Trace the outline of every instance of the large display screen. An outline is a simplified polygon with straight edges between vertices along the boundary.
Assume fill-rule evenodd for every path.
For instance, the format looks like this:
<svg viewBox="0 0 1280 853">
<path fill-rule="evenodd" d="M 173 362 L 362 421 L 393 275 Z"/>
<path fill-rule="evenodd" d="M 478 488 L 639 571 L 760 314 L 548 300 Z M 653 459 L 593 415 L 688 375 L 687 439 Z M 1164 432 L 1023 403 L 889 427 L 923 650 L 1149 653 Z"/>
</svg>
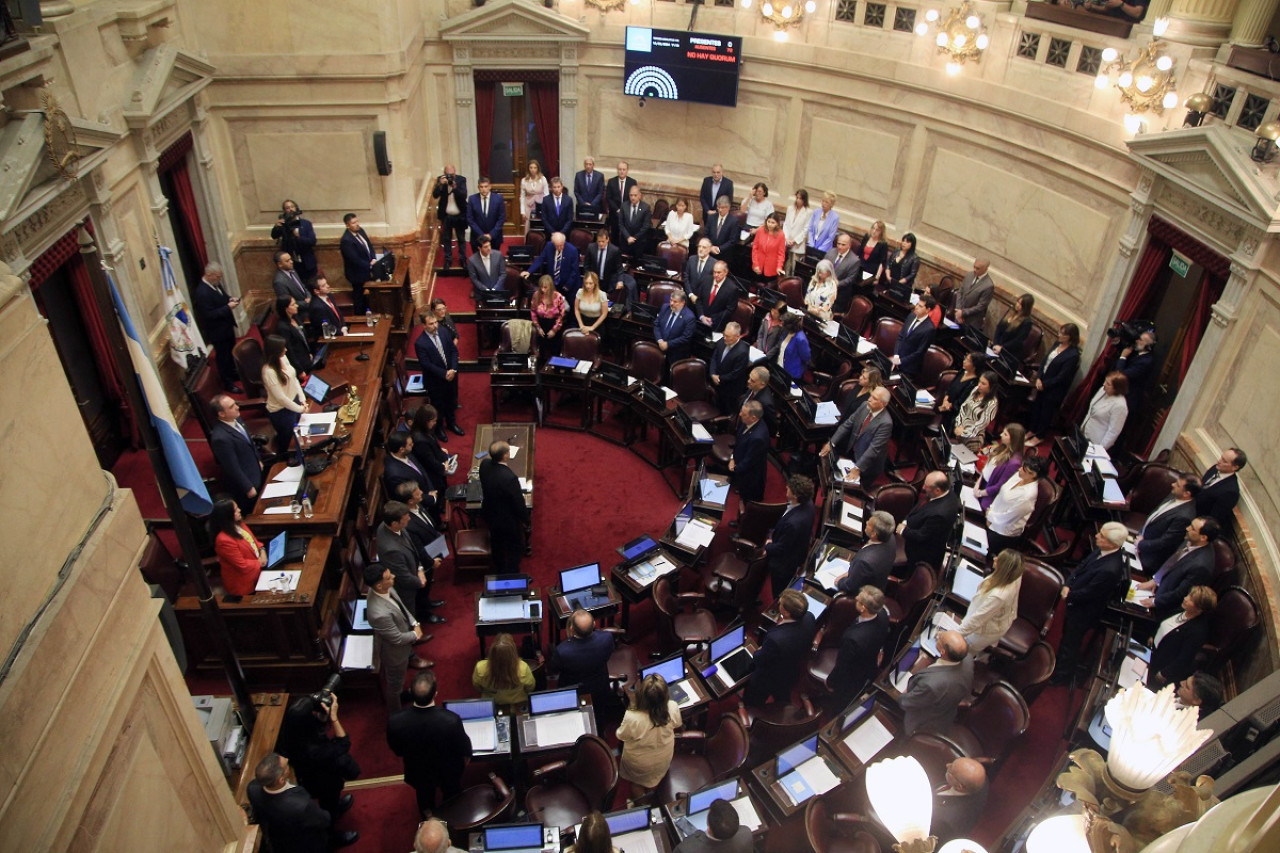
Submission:
<svg viewBox="0 0 1280 853">
<path fill-rule="evenodd" d="M 736 106 L 740 63 L 740 42 L 736 37 L 628 26 L 626 33 L 624 94 L 647 98 L 687 101 L 730 107 Z"/>
</svg>

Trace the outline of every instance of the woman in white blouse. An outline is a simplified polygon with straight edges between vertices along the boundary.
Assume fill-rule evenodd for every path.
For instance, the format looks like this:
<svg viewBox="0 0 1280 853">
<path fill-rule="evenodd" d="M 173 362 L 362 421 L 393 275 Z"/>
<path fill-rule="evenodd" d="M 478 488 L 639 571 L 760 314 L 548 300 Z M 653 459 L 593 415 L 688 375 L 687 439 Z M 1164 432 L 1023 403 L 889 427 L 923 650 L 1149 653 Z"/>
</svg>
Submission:
<svg viewBox="0 0 1280 853">
<path fill-rule="evenodd" d="M 294 369 L 288 361 L 286 352 L 287 344 L 282 336 L 272 334 L 267 337 L 263 355 L 262 381 L 266 392 L 266 407 L 268 418 L 276 432 L 276 453 L 287 453 L 301 414 L 307 411 L 305 396 Z"/>
<path fill-rule="evenodd" d="M 663 228 L 667 236 L 667 241 L 672 244 L 688 248 L 690 239 L 696 228 L 692 215 L 688 210 L 688 205 L 685 199 L 678 198 L 673 209 L 669 212 Z"/>
<path fill-rule="evenodd" d="M 996 391 L 998 380 L 995 372 L 985 371 L 980 377 L 974 388 L 959 407 L 954 426 L 954 437 L 976 453 L 984 442 L 985 431 L 998 412 L 998 401 Z"/>
<path fill-rule="evenodd" d="M 1016 619 L 1021 581 L 1024 569 L 1023 556 L 1013 549 L 1005 549 L 996 556 L 993 573 L 981 582 L 958 629 L 968 644 L 970 654 L 977 655 L 998 643 Z"/>
<path fill-rule="evenodd" d="M 527 236 L 529 231 L 531 218 L 535 215 L 538 205 L 549 192 L 549 186 L 545 176 L 541 173 L 539 161 L 531 159 L 528 164 L 526 174 L 520 181 L 520 197 L 524 223 L 524 232 Z"/>
<path fill-rule="evenodd" d="M 1109 450 L 1120 435 L 1128 415 L 1127 395 L 1129 386 L 1127 377 L 1123 373 L 1116 371 L 1107 375 L 1102 386 L 1093 397 L 1082 425 L 1082 431 L 1089 441 Z"/>
<path fill-rule="evenodd" d="M 753 233 L 763 224 L 767 216 L 775 210 L 772 203 L 768 201 L 768 187 L 762 182 L 757 182 L 753 187 L 751 194 L 742 201 L 741 210 L 745 215 L 745 227 Z"/>
<path fill-rule="evenodd" d="M 806 189 L 800 188 L 795 192 L 795 203 L 787 208 L 783 228 L 788 252 L 785 270 L 786 274 L 792 274 L 796 260 L 804 255 L 807 245 L 808 230 L 813 211 L 809 204 L 809 197 Z"/>
<path fill-rule="evenodd" d="M 823 321 L 832 319 L 834 302 L 836 298 L 838 281 L 835 275 L 834 265 L 830 260 L 822 259 L 816 266 L 815 274 L 808 285 L 805 295 L 805 307 L 809 314 Z"/>
<path fill-rule="evenodd" d="M 1045 460 L 1037 456 L 1028 456 L 1015 476 L 1011 477 L 1000 489 L 995 499 L 987 510 L 988 540 L 988 554 L 995 554 L 1007 548 L 1015 547 L 1023 533 L 1034 509 L 1039 491 L 1038 481 L 1045 471 Z"/>
</svg>

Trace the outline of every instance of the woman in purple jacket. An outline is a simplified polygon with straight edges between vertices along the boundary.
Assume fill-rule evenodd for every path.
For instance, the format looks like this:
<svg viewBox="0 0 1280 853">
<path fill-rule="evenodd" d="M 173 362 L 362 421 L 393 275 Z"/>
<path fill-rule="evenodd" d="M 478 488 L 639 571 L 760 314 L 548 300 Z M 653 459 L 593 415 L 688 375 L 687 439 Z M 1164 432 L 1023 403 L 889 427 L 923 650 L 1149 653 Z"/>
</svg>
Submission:
<svg viewBox="0 0 1280 853">
<path fill-rule="evenodd" d="M 990 446 L 984 450 L 987 460 L 975 488 L 975 494 L 984 513 L 995 499 L 1002 485 L 1018 471 L 1022 464 L 1026 431 L 1024 427 L 1017 423 L 1009 423 L 1001 433 L 999 442 Z"/>
</svg>

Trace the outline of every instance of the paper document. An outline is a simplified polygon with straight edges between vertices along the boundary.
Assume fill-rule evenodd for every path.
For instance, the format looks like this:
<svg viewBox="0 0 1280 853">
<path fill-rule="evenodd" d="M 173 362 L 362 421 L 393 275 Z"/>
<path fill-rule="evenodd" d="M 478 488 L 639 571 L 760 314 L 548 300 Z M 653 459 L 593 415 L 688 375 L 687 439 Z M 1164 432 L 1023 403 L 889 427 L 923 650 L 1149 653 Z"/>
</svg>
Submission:
<svg viewBox="0 0 1280 853">
<path fill-rule="evenodd" d="M 1129 591 L 1126 596 L 1126 601 L 1134 602 L 1139 604 L 1152 601 L 1155 596 L 1154 591 L 1139 589 L 1137 585 L 1141 582 L 1137 580 L 1131 580 Z"/>
<path fill-rule="evenodd" d="M 667 402 L 678 397 L 677 392 L 670 388 L 665 386 L 661 386 L 661 389 L 664 395 L 664 398 Z"/>
<path fill-rule="evenodd" d="M 745 826 L 754 831 L 761 826 L 761 821 L 751 801 L 748 797 L 743 797 L 731 802 L 739 816 L 740 825 Z"/>
<path fill-rule="evenodd" d="M 629 853 L 661 853 L 654 840 L 653 832 L 648 828 L 641 830 L 612 836 L 612 844 L 615 849 Z"/>
<path fill-rule="evenodd" d="M 684 529 L 676 539 L 676 543 L 687 548 L 709 547 L 715 535 L 715 528 L 699 519 L 694 519 L 685 525 Z"/>
<path fill-rule="evenodd" d="M 371 669 L 373 665 L 374 638 L 372 634 L 365 635 L 349 635 L 345 637 L 341 665 L 342 669 L 352 670 L 361 669 Z"/>
<path fill-rule="evenodd" d="M 780 781 L 788 795 L 796 805 L 830 790 L 840 784 L 839 778 L 832 772 L 825 759 L 820 756 L 814 756 L 802 764 L 792 772 L 783 777 Z"/>
<path fill-rule="evenodd" d="M 977 512 L 982 512 L 981 506 L 973 488 L 969 486 L 962 486 L 961 492 L 963 504 L 965 508 Z"/>
<path fill-rule="evenodd" d="M 857 355 L 864 355 L 877 348 L 877 345 L 868 339 L 860 337 L 857 343 Z"/>
<path fill-rule="evenodd" d="M 1125 497 L 1119 485 L 1117 480 L 1110 478 L 1103 479 L 1103 501 L 1108 504 L 1123 504 L 1125 501 Z"/>
<path fill-rule="evenodd" d="M 840 325 L 839 320 L 832 319 L 824 322 L 822 329 L 826 336 L 834 338 L 837 336 Z"/>
<path fill-rule="evenodd" d="M 517 457 L 521 447 L 511 444 L 509 447 L 508 459 L 513 460 Z"/>
<path fill-rule="evenodd" d="M 1118 477 L 1119 473 L 1110 460 L 1091 456 L 1088 460 L 1094 469 L 1105 477 Z"/>
<path fill-rule="evenodd" d="M 496 749 L 497 741 L 496 721 L 492 718 L 463 720 L 463 727 L 470 740 L 473 751 L 482 752 L 490 752 Z"/>
<path fill-rule="evenodd" d="M 522 477 L 518 477 L 519 484 L 523 493 L 531 493 L 533 490 L 533 483 L 530 479 Z"/>
<path fill-rule="evenodd" d="M 798 398 L 803 396 L 803 390 L 799 387 L 793 383 L 790 389 L 790 396 L 794 398 Z"/>
<path fill-rule="evenodd" d="M 861 506 L 846 501 L 843 503 L 840 522 L 842 526 L 855 530 L 860 530 L 863 526 L 863 511 Z"/>
<path fill-rule="evenodd" d="M 915 402 L 918 407 L 931 407 L 935 405 L 935 397 L 925 389 L 921 389 L 916 392 Z"/>
<path fill-rule="evenodd" d="M 730 487 L 729 483 L 709 478 L 703 478 L 699 483 L 699 492 L 703 502 L 724 506 L 727 499 Z"/>
<path fill-rule="evenodd" d="M 963 545 L 981 554 L 987 555 L 988 545 L 986 530 L 966 520 L 964 523 L 962 537 Z"/>
<path fill-rule="evenodd" d="M 287 506 L 270 507 L 263 510 L 262 515 L 278 515 L 291 514 L 292 510 L 290 506 L 286 505 Z"/>
<path fill-rule="evenodd" d="M 960 623 L 950 612 L 943 610 L 937 610 L 930 621 L 936 632 L 958 630 Z"/>
<path fill-rule="evenodd" d="M 634 385 L 639 381 L 637 377 L 629 376 L 627 378 L 627 386 L 630 387 Z"/>
<path fill-rule="evenodd" d="M 1134 656 L 1126 655 L 1117 674 L 1117 685 L 1118 689 L 1124 689 L 1145 680 L 1148 668 L 1147 662 Z"/>
<path fill-rule="evenodd" d="M 376 336 L 374 332 L 365 332 L 349 331 L 342 337 L 372 337 Z"/>
<path fill-rule="evenodd" d="M 814 578 L 824 589 L 835 589 L 837 581 L 849 572 L 850 562 L 846 559 L 832 556 L 821 565 L 815 573 Z"/>
<path fill-rule="evenodd" d="M 574 711 L 534 717 L 535 740 L 538 746 L 572 743 L 586 732 L 581 713 L 575 709 Z"/>
<path fill-rule="evenodd" d="M 748 349 L 749 363 L 753 364 L 767 357 L 765 353 L 753 345 Z"/>
<path fill-rule="evenodd" d="M 303 414 L 299 420 L 299 424 L 306 432 L 314 437 L 325 435 L 330 435 L 336 430 L 337 411 L 325 413 Z M 326 428 L 321 432 L 312 431 L 313 426 L 322 426 Z"/>
<path fill-rule="evenodd" d="M 582 375 L 588 375 L 592 367 L 592 362 L 585 360 L 579 360 L 574 368 L 573 372 Z"/>
<path fill-rule="evenodd" d="M 255 588 L 255 592 L 263 592 L 286 593 L 294 591 L 297 587 L 301 574 L 301 570 L 275 570 L 261 572 Z"/>
<path fill-rule="evenodd" d="M 710 443 L 714 441 L 713 437 L 702 423 L 693 422 L 691 426 L 691 434 L 695 441 L 702 443 Z"/>
<path fill-rule="evenodd" d="M 304 470 L 303 466 L 299 465 L 291 466 L 285 468 L 272 478 L 272 482 L 287 483 L 297 483 L 301 481 Z"/>
<path fill-rule="evenodd" d="M 629 575 L 636 584 L 646 588 L 654 583 L 659 578 L 674 570 L 675 566 L 662 556 L 652 560 L 646 560 L 632 567 L 629 571 Z"/>
<path fill-rule="evenodd" d="M 441 534 L 425 546 L 425 550 L 428 556 L 432 558 L 446 559 L 450 556 L 450 552 L 447 541 L 447 537 Z"/>
<path fill-rule="evenodd" d="M 815 412 L 814 422 L 819 425 L 834 425 L 839 422 L 840 414 L 839 409 L 836 403 L 832 401 L 824 401 L 817 404 Z"/>
<path fill-rule="evenodd" d="M 985 578 L 973 564 L 966 560 L 962 560 L 955 573 L 952 584 L 951 594 L 967 602 L 972 600 L 976 593 L 979 585 Z"/>
<path fill-rule="evenodd" d="M 265 485 L 261 494 L 262 499 L 271 499 L 295 495 L 298 490 L 298 481 L 285 481 L 283 482 L 272 482 Z"/>
<path fill-rule="evenodd" d="M 840 473 L 842 479 L 847 479 L 851 471 L 856 467 L 854 461 L 846 458 L 842 458 L 837 460 L 836 466 Z"/>
<path fill-rule="evenodd" d="M 478 604 L 478 615 L 480 620 L 489 622 L 521 620 L 527 617 L 527 603 L 524 599 L 516 597 L 480 597 Z"/>
<path fill-rule="evenodd" d="M 719 342 L 723 337 L 723 333 L 713 331 L 711 334 L 711 339 L 713 343 Z"/>
<path fill-rule="evenodd" d="M 873 715 L 865 722 L 856 728 L 843 739 L 844 744 L 852 751 L 859 761 L 865 765 L 893 740 L 893 735 L 881 721 Z"/>
</svg>

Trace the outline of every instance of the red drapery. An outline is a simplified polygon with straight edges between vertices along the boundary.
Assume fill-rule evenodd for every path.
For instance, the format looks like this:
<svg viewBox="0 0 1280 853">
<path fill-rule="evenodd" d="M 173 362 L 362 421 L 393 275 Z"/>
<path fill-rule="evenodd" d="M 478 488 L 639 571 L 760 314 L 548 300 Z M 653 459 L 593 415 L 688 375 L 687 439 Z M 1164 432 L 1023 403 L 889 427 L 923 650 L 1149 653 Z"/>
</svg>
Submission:
<svg viewBox="0 0 1280 853">
<path fill-rule="evenodd" d="M 477 127 L 477 139 L 480 176 L 489 176 L 491 150 L 493 143 L 493 129 L 495 106 L 494 82 L 483 82 L 477 78 L 475 82 L 475 103 Z"/>
<path fill-rule="evenodd" d="M 558 126 L 558 82 L 532 82 L 530 86 L 531 100 L 543 156 L 543 172 L 548 178 L 560 175 L 559 167 Z"/>
<path fill-rule="evenodd" d="M 177 205 L 180 220 L 189 243 L 197 257 L 199 267 L 203 270 L 208 261 L 206 246 L 203 236 L 201 223 L 186 159 L 178 159 L 168 171 L 174 190 L 175 197 L 172 202 Z"/>
<path fill-rule="evenodd" d="M 77 305 L 93 351 L 101 355 L 95 362 L 104 391 L 115 410 L 120 413 L 119 425 L 121 434 L 126 437 L 134 448 L 141 447 L 141 438 L 125 392 L 119 366 L 115 363 L 104 323 L 94 296 L 91 278 L 81 256 L 77 252 L 67 260 L 65 267 L 74 292 Z"/>
<path fill-rule="evenodd" d="M 1122 305 L 1115 319 L 1121 321 L 1137 319 L 1149 307 L 1154 295 L 1156 281 L 1171 257 L 1171 247 L 1154 233 L 1150 233 L 1149 242 L 1136 270 Z M 1078 423 L 1082 419 L 1093 391 L 1098 384 L 1108 364 L 1113 363 L 1112 352 L 1114 346 L 1109 339 L 1107 344 L 1096 358 L 1084 379 L 1071 394 L 1063 408 L 1064 423 Z"/>
</svg>

